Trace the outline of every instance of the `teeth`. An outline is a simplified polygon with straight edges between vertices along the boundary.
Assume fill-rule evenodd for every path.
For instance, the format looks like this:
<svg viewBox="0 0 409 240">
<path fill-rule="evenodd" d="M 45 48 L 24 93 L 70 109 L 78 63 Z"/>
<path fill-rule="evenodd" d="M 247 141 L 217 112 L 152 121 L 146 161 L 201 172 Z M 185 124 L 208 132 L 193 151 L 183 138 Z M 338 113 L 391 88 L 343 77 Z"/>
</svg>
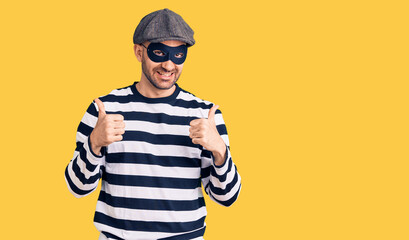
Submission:
<svg viewBox="0 0 409 240">
<path fill-rule="evenodd" d="M 163 76 L 167 76 L 167 77 L 171 75 L 173 73 L 162 73 L 158 72 L 159 74 Z"/>
</svg>

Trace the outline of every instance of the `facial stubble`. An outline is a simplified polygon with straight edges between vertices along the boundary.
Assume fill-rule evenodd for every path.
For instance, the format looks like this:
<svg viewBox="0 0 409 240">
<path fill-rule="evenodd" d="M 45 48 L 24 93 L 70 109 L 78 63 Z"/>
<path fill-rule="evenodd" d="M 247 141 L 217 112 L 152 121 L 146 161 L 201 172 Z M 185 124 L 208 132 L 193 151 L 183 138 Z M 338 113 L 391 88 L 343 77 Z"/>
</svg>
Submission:
<svg viewBox="0 0 409 240">
<path fill-rule="evenodd" d="M 146 65 L 145 54 L 144 54 L 142 58 L 142 71 L 144 75 L 153 86 L 158 89 L 165 90 L 172 88 L 178 80 L 181 74 L 177 75 L 177 71 L 173 71 L 173 74 L 175 74 L 175 78 L 169 87 L 161 87 L 155 80 L 153 76 L 158 70 L 162 71 L 163 72 L 168 72 L 168 71 L 159 66 L 155 68 L 153 68 L 153 75 L 150 74 Z"/>
</svg>

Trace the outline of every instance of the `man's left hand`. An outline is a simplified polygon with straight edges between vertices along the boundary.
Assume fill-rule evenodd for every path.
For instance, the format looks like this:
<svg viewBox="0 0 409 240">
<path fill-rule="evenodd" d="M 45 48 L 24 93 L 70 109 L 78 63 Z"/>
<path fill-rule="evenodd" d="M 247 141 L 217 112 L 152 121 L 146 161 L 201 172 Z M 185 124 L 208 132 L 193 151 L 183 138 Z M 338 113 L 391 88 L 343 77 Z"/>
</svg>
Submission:
<svg viewBox="0 0 409 240">
<path fill-rule="evenodd" d="M 190 123 L 190 128 L 189 130 L 190 134 L 189 136 L 194 144 L 199 144 L 208 150 L 211 151 L 215 159 L 214 160 L 216 165 L 221 165 L 225 162 L 226 146 L 223 140 L 217 130 L 215 122 L 215 113 L 219 105 L 214 105 L 209 111 L 208 117 L 206 120 L 205 118 L 192 120 Z"/>
</svg>

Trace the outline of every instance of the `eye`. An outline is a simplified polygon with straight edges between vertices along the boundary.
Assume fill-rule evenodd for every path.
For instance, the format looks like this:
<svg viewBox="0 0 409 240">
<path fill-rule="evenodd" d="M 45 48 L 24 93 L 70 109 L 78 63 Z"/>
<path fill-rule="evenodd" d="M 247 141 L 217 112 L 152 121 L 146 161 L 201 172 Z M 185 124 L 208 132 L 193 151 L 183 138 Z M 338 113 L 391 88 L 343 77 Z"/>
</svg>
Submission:
<svg viewBox="0 0 409 240">
<path fill-rule="evenodd" d="M 165 53 L 163 51 L 159 50 L 154 50 L 153 53 L 158 56 L 165 56 Z"/>
<path fill-rule="evenodd" d="M 184 55 L 184 53 L 179 53 L 174 55 L 176 56 L 174 57 L 178 58 L 182 58 Z"/>
</svg>

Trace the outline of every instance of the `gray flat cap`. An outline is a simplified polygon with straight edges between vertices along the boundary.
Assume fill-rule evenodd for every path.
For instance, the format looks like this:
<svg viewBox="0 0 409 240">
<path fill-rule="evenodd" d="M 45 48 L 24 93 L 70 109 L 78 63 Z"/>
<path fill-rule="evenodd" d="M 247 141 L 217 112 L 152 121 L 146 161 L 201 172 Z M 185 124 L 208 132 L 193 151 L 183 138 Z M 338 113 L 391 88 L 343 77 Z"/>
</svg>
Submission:
<svg viewBox="0 0 409 240">
<path fill-rule="evenodd" d="M 140 22 L 136 28 L 134 33 L 133 40 L 134 44 L 139 44 L 148 41 L 156 43 L 168 40 L 178 40 L 186 43 L 188 47 L 192 46 L 196 43 L 193 37 L 194 32 L 184 20 L 181 16 L 174 12 L 166 8 L 151 13 L 145 16 Z"/>
</svg>

